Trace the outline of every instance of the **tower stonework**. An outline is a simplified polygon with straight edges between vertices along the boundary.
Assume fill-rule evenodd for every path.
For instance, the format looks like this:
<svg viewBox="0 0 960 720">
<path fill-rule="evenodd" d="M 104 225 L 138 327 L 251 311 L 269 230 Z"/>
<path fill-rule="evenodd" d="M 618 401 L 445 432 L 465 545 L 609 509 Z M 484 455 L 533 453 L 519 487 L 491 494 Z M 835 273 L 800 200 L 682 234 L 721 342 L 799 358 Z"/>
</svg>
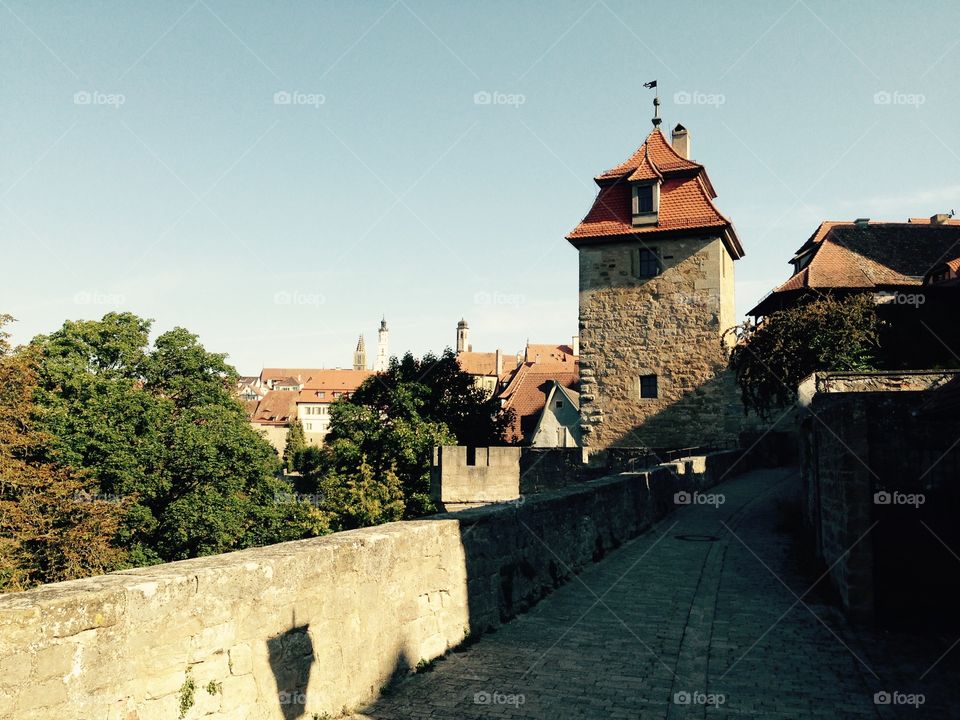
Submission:
<svg viewBox="0 0 960 720">
<path fill-rule="evenodd" d="M 734 263 L 744 252 L 731 222 L 721 215 L 712 202 L 716 195 L 703 166 L 688 159 L 690 139 L 685 127 L 676 126 L 672 146 L 656 127 L 629 160 L 597 177 L 598 197 L 585 218 L 566 238 L 579 250 L 579 273 L 581 408 L 585 444 L 592 447 L 641 446 L 652 448 L 689 447 L 724 443 L 737 438 L 743 414 L 738 392 L 727 364 L 731 335 L 724 332 L 735 324 Z"/>
</svg>

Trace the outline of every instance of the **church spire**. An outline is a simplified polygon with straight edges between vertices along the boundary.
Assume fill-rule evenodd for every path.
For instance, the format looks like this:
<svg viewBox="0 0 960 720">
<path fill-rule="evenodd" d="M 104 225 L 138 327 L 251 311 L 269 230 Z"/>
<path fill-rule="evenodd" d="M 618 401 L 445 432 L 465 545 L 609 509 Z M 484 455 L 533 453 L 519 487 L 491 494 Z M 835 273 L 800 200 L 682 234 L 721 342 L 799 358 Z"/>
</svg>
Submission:
<svg viewBox="0 0 960 720">
<path fill-rule="evenodd" d="M 367 366 L 364 336 L 361 334 L 359 338 L 353 359 L 353 370 L 366 370 Z"/>
</svg>

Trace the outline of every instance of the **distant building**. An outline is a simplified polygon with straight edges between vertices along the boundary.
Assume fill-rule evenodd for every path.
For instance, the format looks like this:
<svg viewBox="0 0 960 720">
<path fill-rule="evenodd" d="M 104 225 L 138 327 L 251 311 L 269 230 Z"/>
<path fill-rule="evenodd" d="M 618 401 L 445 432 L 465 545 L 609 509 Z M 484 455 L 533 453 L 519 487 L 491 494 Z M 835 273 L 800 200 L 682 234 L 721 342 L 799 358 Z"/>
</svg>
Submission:
<svg viewBox="0 0 960 720">
<path fill-rule="evenodd" d="M 349 399 L 365 380 L 374 375 L 374 371 L 362 370 L 331 369 L 314 372 L 299 393 L 296 400 L 297 416 L 303 426 L 308 443 L 320 445 L 329 431 L 330 419 L 330 409 L 333 403 L 340 399 Z"/>
<path fill-rule="evenodd" d="M 796 306 L 808 300 L 828 296 L 842 298 L 857 294 L 869 294 L 873 299 L 880 322 L 878 355 L 882 366 L 889 369 L 921 369 L 960 366 L 956 353 L 960 345 L 960 326 L 956 321 L 960 308 L 960 256 L 960 222 L 943 213 L 927 218 L 911 218 L 906 222 L 872 221 L 868 219 L 823 222 L 792 257 L 793 274 L 747 313 L 763 322 L 778 311 Z"/>
<path fill-rule="evenodd" d="M 353 369 L 356 371 L 367 370 L 367 362 L 366 353 L 363 334 L 360 334 L 357 346 L 353 356 Z"/>
<path fill-rule="evenodd" d="M 575 392 L 579 384 L 579 365 L 574 359 L 566 362 L 524 362 L 501 378 L 501 389 L 498 396 L 503 410 L 514 411 L 513 423 L 508 432 L 507 441 L 514 443 L 532 444 L 537 433 L 537 428 L 541 427 L 540 446 L 569 446 L 580 444 L 582 433 L 579 427 L 567 433 L 559 434 L 559 427 L 570 418 L 569 407 L 557 407 L 556 402 L 570 401 L 576 395 L 576 415 L 579 420 L 579 395 Z M 548 399 L 552 394 L 554 406 L 549 412 L 554 418 L 543 418 Z M 561 388 L 560 392 L 563 397 L 556 397 L 556 387 Z M 565 410 L 558 414 L 556 410 Z M 570 396 L 565 391 L 572 391 Z"/>
<path fill-rule="evenodd" d="M 285 445 L 287 431 L 290 425 L 297 416 L 297 400 L 299 391 L 293 390 L 270 390 L 260 401 L 250 401 L 247 406 L 249 420 L 254 429 L 260 432 L 271 444 L 281 455 Z"/>
<path fill-rule="evenodd" d="M 237 394 L 241 401 L 245 402 L 254 401 L 258 401 L 265 396 L 267 389 L 262 385 L 258 376 L 242 376 L 238 378 L 236 388 Z"/>
<path fill-rule="evenodd" d="M 377 357 L 373 367 L 376 372 L 386 372 L 389 367 L 389 332 L 385 318 L 382 318 L 378 333 Z"/>
<path fill-rule="evenodd" d="M 264 368 L 259 379 L 260 384 L 264 387 L 272 386 L 261 399 L 251 399 L 245 402 L 245 409 L 252 425 L 266 436 L 278 451 L 282 453 L 285 442 L 286 432 L 293 420 L 299 419 L 303 427 L 308 443 L 320 445 L 329 431 L 330 407 L 337 399 L 348 399 L 365 380 L 375 374 L 372 370 L 297 368 Z"/>
<path fill-rule="evenodd" d="M 789 260 L 794 269 L 791 277 L 768 294 L 746 314 L 760 318 L 783 308 L 794 306 L 804 298 L 829 293 L 838 297 L 865 292 L 875 293 L 879 303 L 897 294 L 911 295 L 921 291 L 923 285 L 933 286 L 956 277 L 960 257 L 960 220 L 952 220 L 948 215 L 936 215 L 930 218 L 912 218 L 905 222 L 872 221 L 868 219 L 823 222 Z"/>
<path fill-rule="evenodd" d="M 564 385 L 556 380 L 548 380 L 545 404 L 529 437 L 530 446 L 539 447 L 577 447 L 582 445 L 581 417 L 579 407 L 579 392 Z"/>
</svg>

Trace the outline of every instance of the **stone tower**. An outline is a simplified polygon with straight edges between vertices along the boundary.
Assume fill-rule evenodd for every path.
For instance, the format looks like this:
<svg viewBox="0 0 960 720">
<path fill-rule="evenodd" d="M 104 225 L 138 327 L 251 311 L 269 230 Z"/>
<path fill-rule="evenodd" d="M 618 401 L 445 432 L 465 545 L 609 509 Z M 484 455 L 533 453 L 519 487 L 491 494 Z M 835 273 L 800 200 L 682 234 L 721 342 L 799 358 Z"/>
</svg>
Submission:
<svg viewBox="0 0 960 720">
<path fill-rule="evenodd" d="M 389 333 L 385 319 L 383 317 L 378 332 L 378 338 L 377 355 L 374 366 L 375 372 L 385 372 L 389 366 Z"/>
<path fill-rule="evenodd" d="M 461 319 L 457 326 L 457 333 L 456 352 L 458 353 L 470 351 L 469 338 L 469 330 L 468 325 L 465 319 Z"/>
<path fill-rule="evenodd" d="M 591 210 L 567 238 L 579 251 L 579 294 L 581 405 L 585 445 L 596 446 L 688 447 L 715 444 L 737 438 L 743 412 L 732 376 L 726 368 L 730 335 L 724 332 L 735 324 L 733 262 L 745 254 L 733 226 L 712 203 L 716 194 L 703 166 L 690 159 L 690 135 L 682 125 L 676 125 L 669 143 L 656 125 L 639 149 L 626 161 L 594 178 L 600 189 Z"/>
<path fill-rule="evenodd" d="M 367 365 L 364 338 L 362 334 L 359 337 L 357 346 L 353 356 L 353 370 L 367 370 Z"/>
</svg>

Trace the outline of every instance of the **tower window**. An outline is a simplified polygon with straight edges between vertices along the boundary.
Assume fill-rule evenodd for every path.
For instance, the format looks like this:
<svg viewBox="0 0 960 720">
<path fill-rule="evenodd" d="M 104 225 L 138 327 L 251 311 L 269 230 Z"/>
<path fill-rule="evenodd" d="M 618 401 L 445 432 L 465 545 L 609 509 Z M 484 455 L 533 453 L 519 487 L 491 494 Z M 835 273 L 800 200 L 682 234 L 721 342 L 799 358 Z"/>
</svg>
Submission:
<svg viewBox="0 0 960 720">
<path fill-rule="evenodd" d="M 660 274 L 660 259 L 656 248 L 650 248 L 643 247 L 639 248 L 634 248 L 631 253 L 631 258 L 632 274 L 638 278 L 644 278 L 655 277 Z"/>
<path fill-rule="evenodd" d="M 657 375 L 644 375 L 639 378 L 640 399 L 652 399 L 658 397 L 658 380 Z"/>
<path fill-rule="evenodd" d="M 638 213 L 650 213 L 654 211 L 653 185 L 643 185 L 637 187 L 637 209 Z"/>
</svg>

